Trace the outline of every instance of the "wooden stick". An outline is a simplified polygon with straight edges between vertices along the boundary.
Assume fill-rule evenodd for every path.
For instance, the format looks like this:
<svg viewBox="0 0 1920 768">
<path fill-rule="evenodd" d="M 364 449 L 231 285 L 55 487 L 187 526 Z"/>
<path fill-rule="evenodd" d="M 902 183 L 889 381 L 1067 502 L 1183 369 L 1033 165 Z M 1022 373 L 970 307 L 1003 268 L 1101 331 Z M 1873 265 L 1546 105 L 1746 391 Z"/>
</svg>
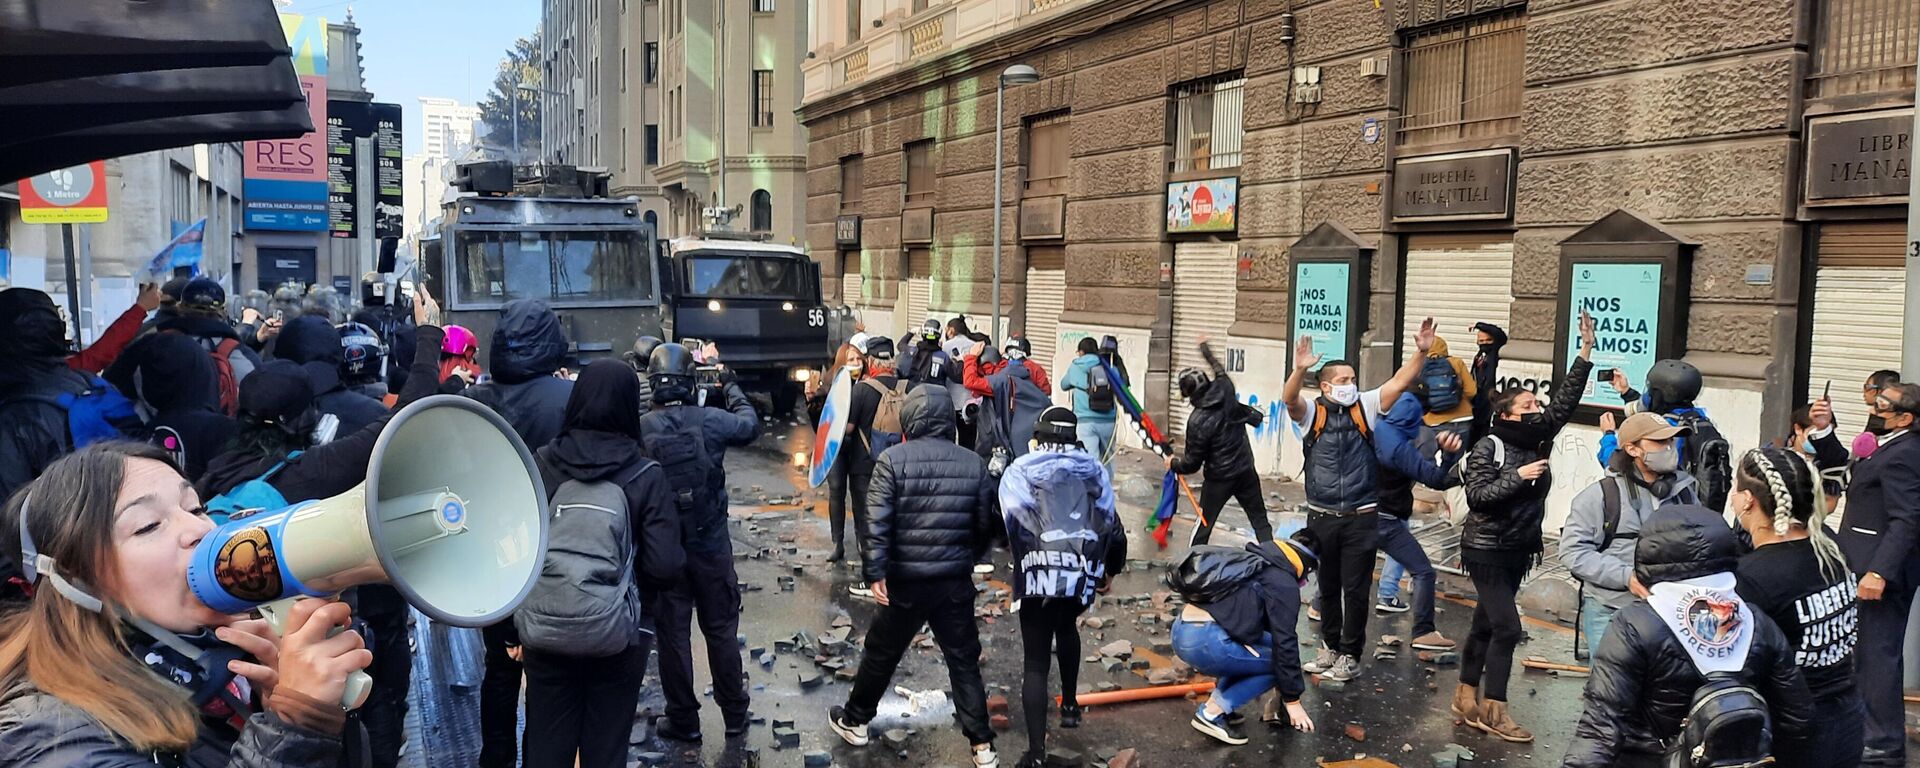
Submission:
<svg viewBox="0 0 1920 768">
<path fill-rule="evenodd" d="M 1183 476 L 1175 475 L 1179 483 L 1189 501 L 1193 505 L 1198 522 L 1203 526 L 1207 526 L 1207 521 L 1203 510 L 1190 486 Z"/>
<path fill-rule="evenodd" d="M 1089 706 L 1182 697 L 1191 693 L 1204 693 L 1212 691 L 1215 687 L 1215 682 L 1170 685 L 1125 689 L 1115 691 L 1081 694 L 1077 696 L 1077 703 L 1082 706 Z M 1061 703 L 1062 697 L 1056 696 L 1056 704 Z"/>
<path fill-rule="evenodd" d="M 1586 674 L 1590 673 L 1590 667 L 1551 662 L 1539 657 L 1530 657 L 1523 659 L 1522 664 L 1526 668 L 1550 671 L 1559 671 Z"/>
</svg>

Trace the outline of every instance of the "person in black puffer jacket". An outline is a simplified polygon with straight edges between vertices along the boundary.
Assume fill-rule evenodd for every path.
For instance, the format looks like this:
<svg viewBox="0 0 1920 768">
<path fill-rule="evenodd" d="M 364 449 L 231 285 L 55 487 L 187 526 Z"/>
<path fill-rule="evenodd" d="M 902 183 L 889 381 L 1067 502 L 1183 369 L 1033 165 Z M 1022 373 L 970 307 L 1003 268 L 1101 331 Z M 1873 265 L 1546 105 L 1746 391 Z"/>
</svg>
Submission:
<svg viewBox="0 0 1920 768">
<path fill-rule="evenodd" d="M 45 399 L 86 392 L 90 386 L 85 376 L 71 369 L 65 361 L 71 350 L 66 338 L 66 326 L 57 308 L 47 293 L 27 288 L 0 289 L 0 498 L 8 497 L 40 475 L 53 462 L 74 449 L 66 412 Z"/>
<path fill-rule="evenodd" d="M 1260 412 L 1238 401 L 1234 380 L 1205 339 L 1199 341 L 1199 350 L 1211 368 L 1211 375 L 1193 368 L 1180 372 L 1178 383 L 1181 393 L 1193 406 L 1186 429 L 1184 452 L 1167 460 L 1168 468 L 1181 475 L 1203 471 L 1204 483 L 1201 489 L 1201 510 L 1204 522 L 1195 527 L 1190 544 L 1206 544 L 1228 500 L 1238 499 L 1259 542 L 1273 539 L 1250 441 L 1245 426 L 1258 427 L 1264 419 Z"/>
<path fill-rule="evenodd" d="M 1584 707 L 1563 765 L 1569 768 L 1655 768 L 1666 763 L 1660 746 L 1680 735 L 1695 693 L 1710 673 L 1730 673 L 1757 690 L 1770 707 L 1774 754 L 1794 754 L 1811 732 L 1812 700 L 1791 646 L 1780 629 L 1764 612 L 1750 608 L 1736 591 L 1737 540 L 1721 515 L 1696 505 L 1666 508 L 1643 528 L 1635 552 L 1634 591 L 1645 598 L 1620 610 L 1594 656 L 1592 674 L 1583 694 Z M 1748 646 L 1743 660 L 1720 651 L 1698 656 L 1689 647 L 1710 648 L 1693 640 L 1702 622 L 1713 622 L 1711 636 L 1734 635 L 1729 647 Z M 1707 611 L 1687 609 L 1704 601 Z"/>
<path fill-rule="evenodd" d="M 315 392 L 314 407 L 319 413 L 333 415 L 339 420 L 338 435 L 349 435 L 386 416 L 387 409 L 380 401 L 349 389 L 341 378 L 343 352 L 338 332 L 322 315 L 306 314 L 287 323 L 279 335 L 275 348 L 276 358 L 300 364 L 305 369 Z"/>
<path fill-rule="evenodd" d="M 955 443 L 955 416 L 950 396 L 943 386 L 923 383 L 908 394 L 900 412 L 906 441 L 883 452 L 875 465 L 867 502 L 871 517 L 866 535 L 866 578 L 883 609 L 867 633 L 861 665 L 846 705 L 830 710 L 829 726 L 852 746 L 870 743 L 868 727 L 903 655 L 920 628 L 929 625 L 944 654 L 958 719 L 974 750 L 974 765 L 997 765 L 980 664 L 981 648 L 974 612 L 973 566 L 992 539 L 997 524 L 992 505 L 994 484 L 981 457 Z"/>
<path fill-rule="evenodd" d="M 1463 485 L 1471 511 L 1462 530 L 1461 557 L 1479 596 L 1451 709 L 1458 721 L 1509 742 L 1532 742 L 1533 735 L 1510 718 L 1507 706 L 1507 688 L 1514 649 L 1523 635 L 1517 604 L 1519 584 L 1543 551 L 1542 523 L 1552 479 L 1547 466 L 1553 440 L 1572 415 L 1588 382 L 1595 339 L 1594 320 L 1583 311 L 1580 322 L 1582 350 L 1552 392 L 1552 402 L 1543 409 L 1535 393 L 1511 387 L 1494 394 L 1491 434 L 1475 444 L 1466 460 Z"/>
</svg>

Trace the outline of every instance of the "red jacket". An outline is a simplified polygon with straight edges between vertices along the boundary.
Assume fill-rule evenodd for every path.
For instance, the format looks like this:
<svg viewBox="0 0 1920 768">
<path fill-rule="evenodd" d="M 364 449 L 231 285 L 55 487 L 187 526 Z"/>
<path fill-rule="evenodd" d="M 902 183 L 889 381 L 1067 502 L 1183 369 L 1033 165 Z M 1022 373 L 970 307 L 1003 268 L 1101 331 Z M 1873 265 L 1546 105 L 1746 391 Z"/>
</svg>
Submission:
<svg viewBox="0 0 1920 768">
<path fill-rule="evenodd" d="M 115 360 L 136 337 L 147 316 L 147 310 L 136 303 L 128 309 L 109 326 L 93 344 L 67 358 L 67 364 L 74 370 L 90 374 L 99 374 L 112 364 Z"/>
<path fill-rule="evenodd" d="M 992 388 L 988 377 L 1004 369 L 1009 363 L 1005 361 L 995 364 L 980 364 L 977 355 L 966 356 L 964 367 L 963 384 L 971 392 L 979 396 L 987 397 L 992 395 Z M 1050 385 L 1044 368 L 1030 357 L 1026 362 L 1033 382 L 1044 392 L 1050 392 Z"/>
</svg>

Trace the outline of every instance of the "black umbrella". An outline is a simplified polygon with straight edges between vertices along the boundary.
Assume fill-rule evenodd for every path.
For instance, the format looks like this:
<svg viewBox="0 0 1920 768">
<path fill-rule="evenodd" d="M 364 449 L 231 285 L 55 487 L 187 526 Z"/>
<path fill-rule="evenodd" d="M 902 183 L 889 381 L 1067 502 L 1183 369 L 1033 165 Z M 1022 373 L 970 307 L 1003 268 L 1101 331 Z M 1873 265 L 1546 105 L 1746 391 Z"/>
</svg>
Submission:
<svg viewBox="0 0 1920 768">
<path fill-rule="evenodd" d="M 0 122 L 0 147 L 56 134 L 114 124 L 192 115 L 237 112 L 275 111 L 303 102 L 301 88 L 288 59 L 284 57 L 264 65 L 157 71 L 43 82 L 0 89 L 0 111 L 26 118 Z"/>
<path fill-rule="evenodd" d="M 158 70 L 261 65 L 290 54 L 276 9 L 270 0 L 6 0 L 0 3 L 0 88 L 38 82 Z"/>
<path fill-rule="evenodd" d="M 18 179 L 95 160 L 196 144 L 295 138 L 314 130 L 304 101 L 279 110 L 196 115 L 119 123 L 38 138 L 13 145 L 0 152 L 0 179 Z"/>
</svg>

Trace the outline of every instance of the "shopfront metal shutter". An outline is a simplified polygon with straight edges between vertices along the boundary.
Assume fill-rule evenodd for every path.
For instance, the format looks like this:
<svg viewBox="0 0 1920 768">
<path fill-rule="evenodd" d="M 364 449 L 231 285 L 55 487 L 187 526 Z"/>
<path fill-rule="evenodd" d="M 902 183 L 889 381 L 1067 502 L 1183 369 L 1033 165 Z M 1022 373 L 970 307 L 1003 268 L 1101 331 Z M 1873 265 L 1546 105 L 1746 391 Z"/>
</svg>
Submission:
<svg viewBox="0 0 1920 768">
<path fill-rule="evenodd" d="M 862 276 L 856 272 L 843 275 L 842 282 L 843 295 L 842 300 L 845 305 L 856 309 L 861 308 Z"/>
<path fill-rule="evenodd" d="M 1906 238 L 1905 221 L 1839 223 L 1821 226 L 1808 359 L 1810 397 L 1818 397 L 1830 380 L 1833 384 L 1833 410 L 1844 441 L 1863 430 L 1868 411 L 1857 393 L 1869 374 L 1880 369 L 1899 370 L 1902 356 L 1905 280 L 1902 252 Z"/>
<path fill-rule="evenodd" d="M 904 307 L 902 323 L 905 327 L 902 333 L 917 332 L 930 315 L 931 295 L 931 251 L 923 247 L 909 250 L 907 278 L 903 293 Z"/>
<path fill-rule="evenodd" d="M 1236 308 L 1236 245 L 1220 243 L 1181 243 L 1175 248 L 1172 341 L 1173 376 L 1170 381 L 1170 423 L 1166 425 L 1169 436 L 1183 436 L 1191 406 L 1178 392 L 1178 373 L 1189 367 L 1207 370 L 1207 364 L 1197 348 L 1197 340 L 1202 334 L 1213 337 L 1217 353 L 1224 354 L 1225 337 L 1233 321 Z"/>
<path fill-rule="evenodd" d="M 1404 294 L 1402 360 L 1413 353 L 1415 337 L 1424 318 L 1435 318 L 1438 335 L 1446 338 L 1452 355 L 1470 358 L 1474 349 L 1473 336 L 1467 329 L 1477 322 L 1490 322 L 1507 328 L 1512 305 L 1512 244 L 1509 235 L 1451 235 L 1414 236 L 1409 241 L 1403 290 Z"/>
<path fill-rule="evenodd" d="M 1057 364 L 1055 359 L 1059 318 L 1063 312 L 1066 282 L 1064 268 L 1064 248 L 1060 246 L 1043 246 L 1028 248 L 1027 295 L 1024 335 L 1032 345 L 1032 356 L 1048 373 L 1051 381 L 1057 381 Z"/>
</svg>

